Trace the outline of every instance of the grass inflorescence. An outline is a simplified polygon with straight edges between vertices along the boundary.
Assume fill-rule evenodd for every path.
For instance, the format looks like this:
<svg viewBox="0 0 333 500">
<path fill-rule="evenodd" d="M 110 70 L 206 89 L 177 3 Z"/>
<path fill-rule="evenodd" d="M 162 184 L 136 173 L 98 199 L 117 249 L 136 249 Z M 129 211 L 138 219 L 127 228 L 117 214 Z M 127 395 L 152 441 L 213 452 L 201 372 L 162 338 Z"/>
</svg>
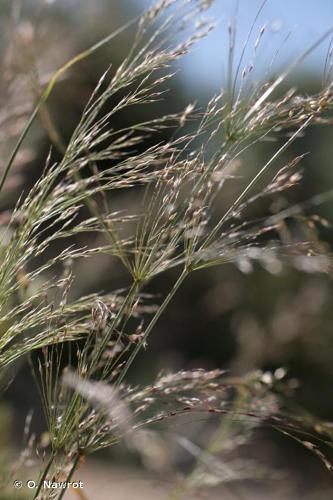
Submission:
<svg viewBox="0 0 333 500">
<path fill-rule="evenodd" d="M 277 92 L 292 70 L 331 33 L 326 34 L 285 71 L 269 81 L 251 86 L 252 65 L 244 61 L 245 50 L 237 62 L 234 55 L 235 27 L 230 26 L 229 68 L 225 89 L 211 98 L 204 110 L 191 103 L 182 110 L 136 123 L 134 111 L 133 123 L 120 130 L 112 127 L 114 117 L 128 109 L 150 105 L 164 98 L 164 87 L 175 74 L 175 63 L 214 29 L 214 24 L 203 17 L 212 2 L 161 0 L 132 22 L 68 61 L 45 82 L 35 76 L 31 100 L 25 107 L 12 106 L 10 118 L 5 112 L 0 125 L 15 122 L 19 132 L 23 115 L 27 120 L 2 168 L 0 189 L 3 194 L 33 122 L 40 117 L 51 142 L 51 149 L 40 177 L 32 188 L 18 199 L 13 210 L 2 214 L 1 225 L 0 316 L 0 375 L 4 382 L 20 361 L 29 356 L 44 408 L 48 428 L 47 459 L 41 460 L 39 481 L 34 498 L 43 498 L 42 480 L 70 479 L 84 457 L 126 438 L 138 443 L 144 427 L 191 412 L 203 412 L 221 416 L 228 426 L 228 416 L 252 422 L 244 432 L 250 432 L 254 422 L 263 422 L 299 440 L 331 469 L 330 462 L 311 437 L 318 431 L 327 446 L 331 446 L 332 432 L 329 426 L 320 429 L 311 419 L 292 417 L 282 413 L 278 403 L 284 388 L 280 378 L 258 372 L 240 379 L 218 371 L 195 370 L 161 375 L 147 387 L 128 387 L 125 382 L 127 373 L 139 352 L 148 345 L 150 336 L 167 307 L 186 279 L 196 271 L 233 262 L 246 272 L 254 260 L 275 275 L 285 263 L 299 268 L 331 273 L 331 257 L 313 241 L 288 240 L 283 237 L 284 221 L 293 217 L 300 224 L 312 226 L 326 221 L 303 216 L 303 210 L 328 199 L 331 191 L 306 202 L 252 220 L 251 209 L 258 201 L 269 199 L 301 183 L 303 154 L 286 161 L 283 153 L 311 126 L 332 123 L 333 93 L 328 54 L 322 91 L 310 96 L 298 95 L 296 89 Z M 62 140 L 47 106 L 57 82 L 74 65 L 91 56 L 129 27 L 136 29 L 131 51 L 118 68 L 108 67 L 91 95 L 67 144 Z M 128 287 L 108 294 L 97 293 L 73 298 L 71 292 L 76 279 L 76 263 L 102 255 L 116 257 L 128 276 Z M 175 489 L 175 499 L 204 480 L 207 467 L 222 480 L 243 477 L 241 468 L 233 468 L 225 478 L 215 457 L 223 429 L 206 451 L 182 442 L 199 460 L 191 476 Z M 255 145 L 268 139 L 277 141 L 275 152 L 261 165 L 244 177 L 240 162 Z M 179 274 L 165 297 L 150 297 L 145 288 L 156 276 L 174 269 Z M 137 212 L 112 209 L 110 197 L 123 191 L 139 197 Z M 258 59 L 265 29 L 261 28 L 253 48 Z M 230 199 L 230 192 L 236 194 L 221 214 L 220 199 Z M 160 139 L 160 131 L 172 129 L 169 140 Z M 149 137 L 156 137 L 155 144 L 139 149 Z M 80 244 L 88 234 L 97 244 Z M 40 443 L 30 442 L 29 448 L 36 446 L 41 455 Z M 247 40 L 248 45 L 255 28 L 256 18 Z"/>
</svg>

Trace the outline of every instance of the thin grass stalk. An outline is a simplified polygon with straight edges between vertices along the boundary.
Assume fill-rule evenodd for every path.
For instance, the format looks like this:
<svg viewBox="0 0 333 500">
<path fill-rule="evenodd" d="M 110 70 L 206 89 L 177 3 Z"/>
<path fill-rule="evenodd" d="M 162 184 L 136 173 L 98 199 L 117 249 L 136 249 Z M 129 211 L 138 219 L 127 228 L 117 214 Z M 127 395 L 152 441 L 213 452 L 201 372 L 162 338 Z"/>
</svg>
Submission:
<svg viewBox="0 0 333 500">
<path fill-rule="evenodd" d="M 37 500 L 40 492 L 43 487 L 44 481 L 46 479 L 50 469 L 52 466 L 56 457 L 56 454 L 52 451 L 49 459 L 38 482 L 38 485 L 36 491 L 35 490 L 34 500 Z"/>
<path fill-rule="evenodd" d="M 80 453 L 77 453 L 72 465 L 72 466 L 66 478 L 65 482 L 68 484 L 71 480 L 75 472 L 79 465 L 81 458 L 81 457 Z M 66 490 L 66 488 L 63 488 L 61 492 L 58 500 L 62 500 L 65 494 Z"/>
<path fill-rule="evenodd" d="M 150 322 L 145 331 L 143 338 L 135 347 L 128 360 L 117 380 L 117 385 L 121 384 L 129 369 L 141 349 L 145 344 L 152 330 L 178 290 L 182 284 L 189 273 L 189 269 L 185 267 L 167 296 Z"/>
<path fill-rule="evenodd" d="M 201 248 L 207 247 L 214 238 L 229 216 L 234 212 L 237 207 L 244 199 L 248 193 L 254 186 L 271 165 L 297 138 L 302 132 L 310 123 L 313 118 L 312 114 L 307 119 L 293 134 L 276 152 L 247 185 L 235 201 L 228 209 L 206 239 Z"/>
<path fill-rule="evenodd" d="M 19 137 L 7 162 L 5 166 L 4 171 L 0 180 L 0 193 L 19 150 L 43 104 L 48 100 L 56 84 L 66 71 L 75 65 L 88 57 L 113 39 L 138 21 L 141 17 L 140 15 L 124 24 L 124 25 L 89 48 L 81 52 L 67 62 L 55 72 L 29 118 L 27 123 Z"/>
</svg>

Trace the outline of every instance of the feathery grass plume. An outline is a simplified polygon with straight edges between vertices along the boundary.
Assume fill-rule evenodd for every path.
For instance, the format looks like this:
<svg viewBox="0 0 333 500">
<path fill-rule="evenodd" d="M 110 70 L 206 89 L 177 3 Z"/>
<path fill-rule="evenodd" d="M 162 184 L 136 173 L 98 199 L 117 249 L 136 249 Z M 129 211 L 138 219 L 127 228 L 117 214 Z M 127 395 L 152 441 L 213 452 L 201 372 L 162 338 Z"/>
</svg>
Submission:
<svg viewBox="0 0 333 500">
<path fill-rule="evenodd" d="M 294 216 L 300 224 L 309 224 L 299 205 L 252 220 L 250 208 L 260 200 L 272 199 L 301 182 L 301 173 L 297 169 L 304 156 L 285 161 L 282 154 L 313 124 L 329 124 L 333 102 L 332 86 L 326 63 L 325 84 L 322 91 L 310 97 L 297 96 L 293 90 L 275 98 L 273 93 L 298 63 L 328 36 L 329 31 L 278 77 L 249 91 L 250 68 L 244 61 L 244 51 L 236 67 L 234 59 L 235 29 L 230 27 L 229 65 L 226 90 L 212 97 L 205 110 L 190 104 L 182 111 L 131 124 L 120 130 L 112 128 L 112 119 L 126 109 L 155 102 L 163 97 L 164 84 L 174 76 L 174 64 L 214 28 L 209 21 L 196 22 L 212 2 L 196 0 L 160 0 L 134 22 L 127 24 L 137 28 L 131 51 L 117 69 L 108 68 L 98 82 L 68 143 L 62 145 L 50 113 L 46 125 L 48 136 L 63 156 L 55 162 L 51 150 L 42 175 L 26 196 L 20 199 L 2 227 L 0 283 L 1 328 L 0 345 L 0 376 L 4 377 L 22 357 L 37 350 L 42 352 L 35 373 L 38 380 L 49 432 L 49 461 L 41 467 L 35 499 L 50 495 L 41 489 L 45 478 L 71 479 L 84 456 L 119 441 L 121 437 L 140 428 L 189 411 L 200 411 L 224 416 L 235 413 L 228 390 L 234 385 L 247 387 L 247 379 L 225 381 L 222 372 L 186 371 L 159 377 L 153 385 L 138 390 L 125 387 L 123 380 L 141 348 L 147 347 L 148 337 L 184 280 L 197 270 L 234 261 L 245 272 L 251 269 L 251 261 L 259 261 L 269 272 L 278 273 L 285 261 L 297 267 L 309 267 L 313 271 L 331 272 L 331 258 L 317 243 L 317 239 L 285 241 L 280 228 L 286 218 Z M 127 288 L 113 294 L 94 294 L 72 298 L 76 262 L 103 254 L 118 257 L 131 282 Z M 88 57 L 115 37 L 113 33 L 70 60 L 53 75 L 44 88 L 38 89 L 39 99 L 2 170 L 0 189 L 2 193 L 22 144 L 35 119 L 45 106 L 59 78 L 76 63 Z M 272 414 L 280 411 L 269 388 L 256 380 L 253 392 L 236 413 L 256 418 L 291 433 L 299 429 Z M 243 172 L 242 163 L 253 146 L 267 138 L 282 142 L 267 160 L 253 172 Z M 176 267 L 180 276 L 157 306 L 143 290 L 155 276 Z M 134 188 L 141 200 L 137 213 L 110 209 L 109 195 L 128 191 Z M 262 27 L 253 47 L 258 58 L 265 31 Z M 169 140 L 160 140 L 159 131 L 172 127 L 174 133 Z M 96 235 L 95 244 L 82 245 L 78 236 Z M 160 401 L 172 405 L 167 412 L 155 411 Z M 148 135 L 157 138 L 154 146 L 143 146 Z M 65 491 L 54 495 L 61 500 Z M 316 197 L 309 205 L 321 203 Z M 275 403 L 265 409 L 265 401 Z"/>
<path fill-rule="evenodd" d="M 141 124 L 133 124 L 129 130 L 115 131 L 109 128 L 109 121 L 112 115 L 127 107 L 154 101 L 160 94 L 155 90 L 170 75 L 153 79 L 153 75 L 187 52 L 191 46 L 203 36 L 205 32 L 198 32 L 185 41 L 167 47 L 168 39 L 167 31 L 174 22 L 177 28 L 182 19 L 179 12 L 172 12 L 149 40 L 143 41 L 143 34 L 164 9 L 164 4 L 157 10 L 149 11 L 141 18 L 135 43 L 137 51 L 127 58 L 113 76 L 107 82 L 108 72 L 103 76 L 89 101 L 64 153 L 63 159 L 54 165 L 49 158 L 43 175 L 25 199 L 14 210 L 7 228 L 8 243 L 2 246 L 1 293 L 1 306 L 9 311 L 3 319 L 5 323 L 12 314 L 13 297 L 22 290 L 22 283 L 15 277 L 24 275 L 26 283 L 34 284 L 41 274 L 64 262 L 103 253 L 118 255 L 125 265 L 129 266 L 130 242 L 119 237 L 114 227 L 124 226 L 132 217 L 109 213 L 97 214 L 89 219 L 77 221 L 83 204 L 93 199 L 96 195 L 152 182 L 162 175 L 166 160 L 182 140 L 176 139 L 166 144 L 158 144 L 139 154 L 132 148 L 144 139 L 143 131 L 156 132 L 162 127 L 179 120 L 179 115 L 167 116 Z M 63 284 L 61 280 L 48 285 L 44 284 L 14 310 L 21 316 L 19 321 L 14 322 L 2 338 L 1 355 L 1 365 L 6 366 L 14 361 L 21 355 L 48 344 L 72 339 L 74 333 L 69 324 L 69 330 L 48 328 L 56 314 L 53 310 L 49 312 L 43 301 L 49 291 L 59 295 Z M 51 259 L 38 266 L 34 265 L 54 242 L 81 233 L 87 233 L 97 231 L 106 235 L 108 244 L 95 248 L 82 248 L 68 247 Z M 81 178 L 80 173 L 86 166 L 117 159 L 118 163 L 101 171 L 97 169 L 87 178 Z M 103 112 L 106 102 L 126 88 L 131 89 L 110 112 Z M 21 336 L 26 330 L 30 332 L 39 325 L 34 323 L 40 315 L 44 315 L 45 329 L 34 336 Z M 183 16 L 193 14 L 184 1 Z M 150 48 L 154 40 L 158 40 L 156 49 Z M 62 310 L 63 297 L 58 309 L 59 317 Z M 75 329 L 80 336 L 84 332 Z"/>
<path fill-rule="evenodd" d="M 135 447 L 143 436 L 145 427 L 160 424 L 178 416 L 199 413 L 222 416 L 226 419 L 244 419 L 249 430 L 260 422 L 269 421 L 269 416 L 278 412 L 278 402 L 262 379 L 262 373 L 254 373 L 243 379 L 230 378 L 220 370 L 207 371 L 198 369 L 174 373 L 160 374 L 152 385 L 140 388 L 123 385 L 118 387 L 99 381 L 87 380 L 70 371 L 65 371 L 63 377 L 63 385 L 58 386 L 59 391 L 49 403 L 48 408 L 54 406 L 54 402 L 58 401 L 57 408 L 60 413 L 54 420 L 54 426 L 64 431 L 63 445 L 64 449 L 63 456 L 68 457 L 77 452 L 84 456 L 116 443 L 125 437 L 128 443 Z M 80 421 L 69 428 L 69 421 L 64 422 L 68 405 L 78 394 L 80 398 Z M 51 478 L 58 466 L 53 463 L 53 469 L 49 473 Z M 238 401 L 238 394 L 242 396 L 242 405 Z M 50 360 L 46 365 L 50 368 Z"/>
</svg>

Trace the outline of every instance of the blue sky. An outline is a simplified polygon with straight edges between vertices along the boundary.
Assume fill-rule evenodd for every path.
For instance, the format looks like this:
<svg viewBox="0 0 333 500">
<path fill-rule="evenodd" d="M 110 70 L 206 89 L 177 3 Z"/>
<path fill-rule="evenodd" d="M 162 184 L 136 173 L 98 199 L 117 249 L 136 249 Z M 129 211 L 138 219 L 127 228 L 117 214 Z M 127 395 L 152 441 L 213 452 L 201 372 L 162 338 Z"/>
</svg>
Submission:
<svg viewBox="0 0 333 500">
<path fill-rule="evenodd" d="M 266 78 L 262 75 L 268 67 L 276 50 L 281 47 L 274 67 L 276 72 L 285 67 L 293 61 L 322 36 L 324 32 L 333 26 L 333 0 L 267 0 L 265 5 L 257 22 L 244 59 L 244 64 L 253 62 L 254 57 L 254 45 L 260 29 L 265 25 L 265 32 L 262 38 L 255 63 L 255 69 L 252 73 L 252 79 Z M 225 77 L 228 48 L 228 24 L 232 20 L 237 27 L 237 35 L 235 57 L 237 63 L 249 29 L 254 20 L 263 0 L 214 0 L 213 4 L 207 15 L 219 23 L 219 27 L 203 42 L 197 47 L 192 55 L 183 59 L 183 71 L 182 76 L 188 88 L 194 92 L 199 89 L 211 91 L 222 85 Z M 92 24 L 95 12 L 108 6 L 108 16 L 117 8 L 117 3 L 122 6 L 139 6 L 143 8 L 158 0 L 47 0 L 56 3 L 72 6 L 77 15 L 86 15 Z M 330 36 L 323 44 L 307 57 L 299 69 L 314 73 L 318 76 L 322 76 L 327 52 L 330 41 Z M 290 32 L 289 39 L 281 46 L 283 41 Z"/>
<path fill-rule="evenodd" d="M 266 26 L 264 34 L 260 43 L 258 58 L 255 64 L 258 75 L 269 66 L 272 56 L 285 38 L 291 32 L 290 36 L 282 47 L 276 60 L 276 66 L 283 67 L 293 61 L 312 44 L 321 37 L 323 33 L 333 26 L 333 0 L 268 0 L 258 20 L 244 62 L 252 62 L 255 42 L 262 25 Z M 262 0 L 216 0 L 209 12 L 210 16 L 219 21 L 220 26 L 195 52 L 192 56 L 185 59 L 184 64 L 185 73 L 184 78 L 189 80 L 193 86 L 215 87 L 221 85 L 225 71 L 225 64 L 228 47 L 227 27 L 229 22 L 234 20 L 237 27 L 236 61 L 240 54 L 249 29 L 262 3 Z M 326 41 L 310 55 L 299 68 L 322 75 L 330 38 L 329 36 Z M 144 5 L 151 2 L 147 0 L 136 0 Z"/>
</svg>

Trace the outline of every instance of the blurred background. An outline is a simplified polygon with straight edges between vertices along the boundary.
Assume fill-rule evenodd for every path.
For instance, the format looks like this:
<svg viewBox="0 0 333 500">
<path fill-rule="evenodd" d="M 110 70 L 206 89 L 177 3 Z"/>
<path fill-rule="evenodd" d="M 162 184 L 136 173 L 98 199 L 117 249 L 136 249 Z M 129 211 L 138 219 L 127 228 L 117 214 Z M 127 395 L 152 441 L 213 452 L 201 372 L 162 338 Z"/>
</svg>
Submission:
<svg viewBox="0 0 333 500">
<path fill-rule="evenodd" d="M 333 420 L 333 375 L 332 284 L 329 276 L 286 267 L 277 274 L 258 266 L 248 269 L 228 265 L 194 274 L 184 285 L 158 325 L 150 340 L 148 349 L 140 354 L 128 377 L 131 384 L 149 383 L 159 370 L 202 367 L 227 369 L 238 376 L 257 369 L 273 371 L 282 366 L 295 386 L 295 402 L 324 420 Z M 35 99 L 28 77 L 32 63 L 37 64 L 41 82 L 68 59 L 138 14 L 149 4 L 143 0 L 36 0 L 8 1 L 0 2 L 0 50 L 3 67 L 0 100 L 4 107 L 12 104 L 23 109 L 12 129 L 13 139 L 24 123 L 25 114 Z M 145 119 L 148 112 L 157 114 L 183 109 L 189 101 L 202 106 L 225 84 L 228 49 L 228 24 L 234 24 L 237 30 L 235 57 L 239 59 L 248 32 L 262 4 L 256 0 L 216 0 L 207 12 L 218 24 L 216 30 L 184 59 L 163 101 L 151 111 L 141 109 L 136 120 Z M 236 482 L 201 492 L 207 498 L 267 498 L 267 494 L 276 499 L 333 499 L 333 480 L 316 457 L 297 444 L 267 429 L 259 428 L 253 431 L 252 442 L 240 452 L 273 468 L 269 481 Z M 329 0 L 305 1 L 269 0 L 263 7 L 246 49 L 245 59 L 254 62 L 253 80 L 263 81 L 287 67 L 321 37 L 333 24 L 333 3 Z M 82 478 L 87 478 L 86 498 L 113 498 L 117 500 L 133 498 L 167 498 L 172 475 L 163 458 L 163 446 L 156 441 L 155 464 L 123 446 L 106 452 L 82 471 Z M 68 140 L 87 100 L 102 73 L 110 63 L 116 68 L 126 55 L 131 45 L 131 33 L 126 32 L 93 56 L 72 68 L 57 86 L 50 102 L 50 111 L 64 141 Z M 311 152 L 303 159 L 304 179 L 299 187 L 280 200 L 282 206 L 309 198 L 333 186 L 332 153 L 332 128 L 317 126 L 294 144 L 286 154 L 288 160 L 301 153 Z M 7 391 L 0 407 L 0 442 L 4 449 L 15 443 L 19 448 L 27 411 L 34 408 L 33 429 L 41 433 L 45 428 L 37 392 L 27 364 L 21 364 L 14 382 Z M 49 147 L 49 140 L 40 124 L 36 124 L 24 146 L 0 204 L 2 212 L 13 206 L 19 194 L 32 186 L 42 170 Z M 100 290 L 111 291 L 127 284 L 117 260 L 106 258 L 81 264 L 74 294 L 85 294 Z M 281 92 L 294 84 L 304 96 L 319 90 L 323 82 L 325 61 L 330 42 L 330 36 L 295 68 Z M 273 142 L 257 145 L 247 156 L 242 169 L 250 171 L 262 164 L 276 148 Z M 204 422 L 195 422 L 184 429 L 179 422 L 176 431 L 198 439 L 201 446 L 207 438 L 208 417 Z M 177 445 L 174 451 L 177 475 L 190 470 L 193 457 Z M 162 275 L 151 283 L 149 292 L 162 294 L 174 281 L 174 275 Z M 330 225 L 320 230 L 320 245 L 331 248 L 333 236 Z M 332 204 L 326 203 L 314 210 L 320 216 L 332 222 Z M 137 203 L 130 193 L 112 201 L 114 208 Z M 14 76 L 22 80 L 22 88 L 18 95 L 12 95 L 10 84 Z M 113 126 L 122 128 L 134 118 L 124 113 Z M 265 27 L 258 54 L 254 54 L 254 44 L 263 25 Z M 1 141 L 0 154 L 5 158 L 10 142 Z M 101 482 L 97 492 L 96 479 Z M 135 485 L 135 497 L 131 490 Z"/>
</svg>

